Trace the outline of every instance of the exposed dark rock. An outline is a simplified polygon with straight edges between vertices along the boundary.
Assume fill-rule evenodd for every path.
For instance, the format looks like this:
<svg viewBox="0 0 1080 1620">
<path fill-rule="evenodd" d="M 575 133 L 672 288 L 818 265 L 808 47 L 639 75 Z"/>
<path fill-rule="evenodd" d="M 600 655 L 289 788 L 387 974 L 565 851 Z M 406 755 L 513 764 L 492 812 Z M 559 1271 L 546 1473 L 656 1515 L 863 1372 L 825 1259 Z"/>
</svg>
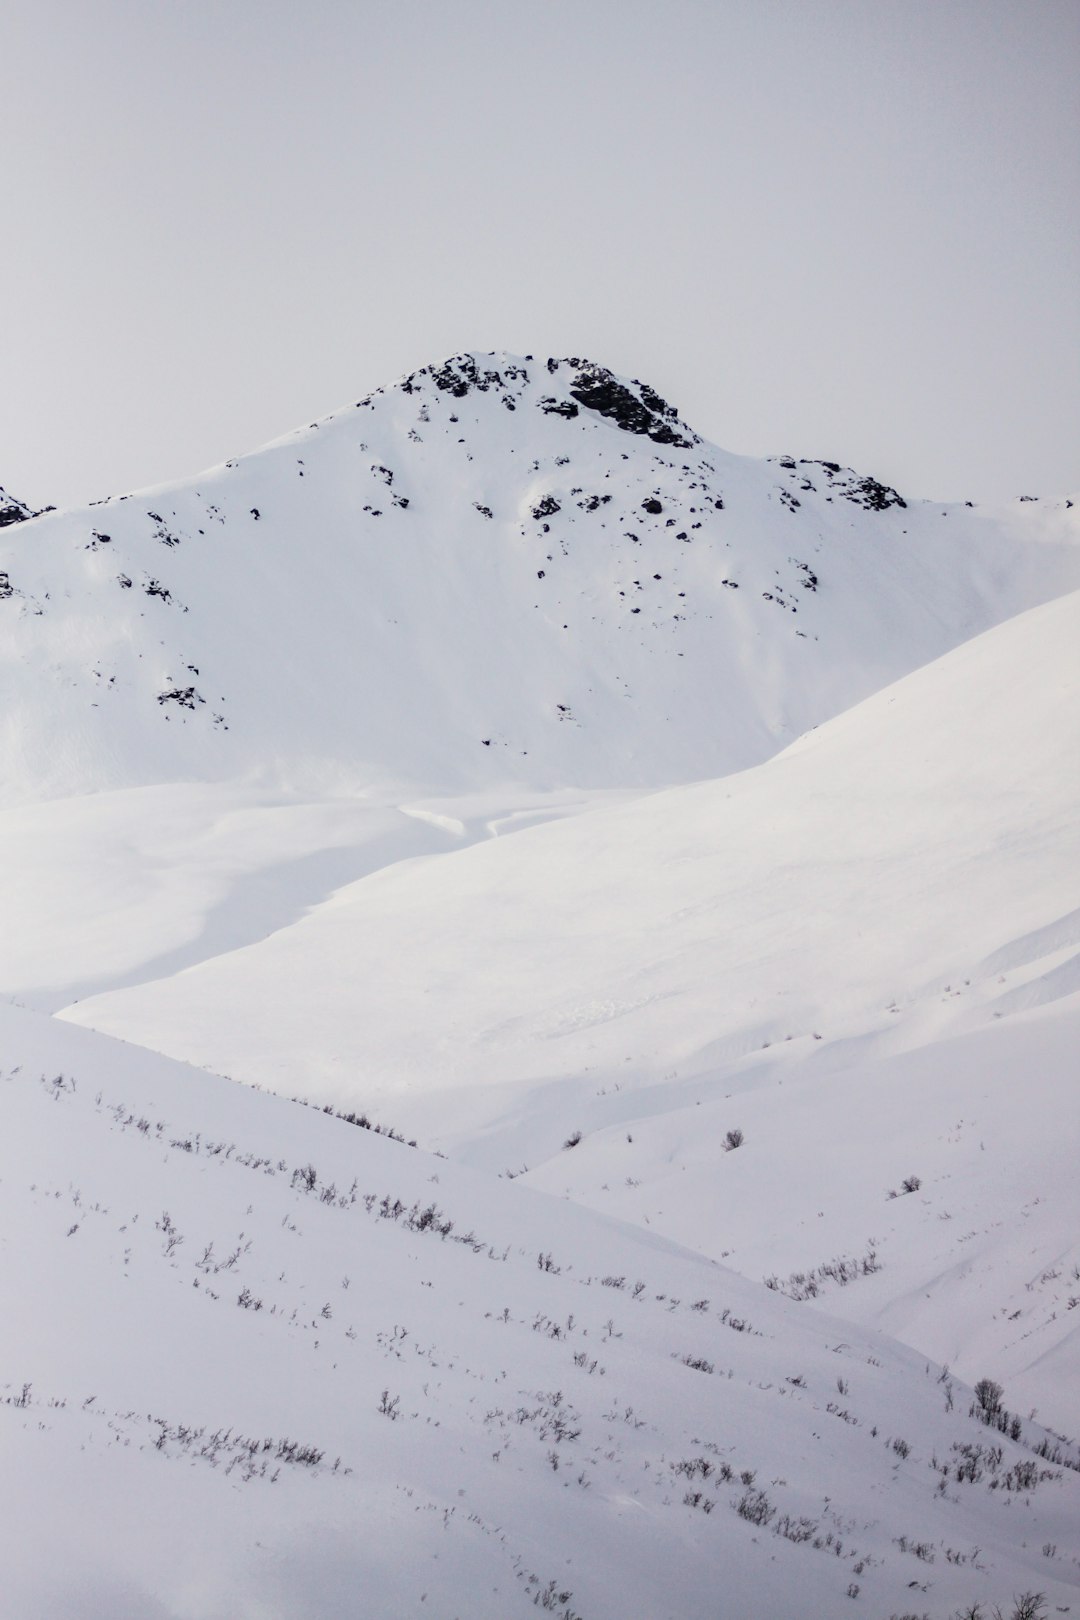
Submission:
<svg viewBox="0 0 1080 1620">
<path fill-rule="evenodd" d="M 473 355 L 466 354 L 448 358 L 441 365 L 431 368 L 431 376 L 437 387 L 457 398 L 465 397 L 472 388 L 484 393 L 491 388 L 504 389 L 508 382 L 528 382 L 528 375 L 523 367 L 509 365 L 504 374 L 495 369 L 480 370 Z M 420 372 L 405 380 L 411 384 L 424 373 Z M 512 403 L 509 408 L 515 408 Z"/>
<path fill-rule="evenodd" d="M 477 370 L 475 363 L 470 356 L 464 356 L 455 361 L 449 361 L 432 370 L 432 377 L 437 387 L 457 398 L 461 398 L 466 396 L 472 383 L 476 380 Z"/>
<path fill-rule="evenodd" d="M 538 520 L 562 510 L 560 505 L 553 495 L 547 494 L 532 509 L 532 515 L 534 519 Z"/>
<path fill-rule="evenodd" d="M 551 396 L 540 399 L 539 408 L 546 414 L 555 414 L 568 419 L 574 419 L 579 413 L 579 406 L 571 400 L 567 401 L 560 401 Z"/>
<path fill-rule="evenodd" d="M 170 702 L 175 702 L 178 706 L 193 711 L 197 705 L 206 702 L 192 685 L 185 688 L 174 687 L 157 694 L 157 702 L 162 706 Z"/>
<path fill-rule="evenodd" d="M 896 490 L 871 477 L 862 477 L 830 461 L 808 461 L 804 459 L 799 464 L 803 466 L 820 466 L 828 477 L 834 493 L 867 510 L 882 511 L 894 506 L 906 508 L 907 503 Z M 813 490 L 814 486 L 807 480 L 802 486 L 804 490 Z"/>
<path fill-rule="evenodd" d="M 867 510 L 882 511 L 894 506 L 906 509 L 907 503 L 896 490 L 879 482 L 871 477 L 863 477 L 836 491 L 844 497 Z"/>
<path fill-rule="evenodd" d="M 692 448 L 696 440 L 685 437 L 669 424 L 664 415 L 675 412 L 653 391 L 642 384 L 642 398 L 635 395 L 629 387 L 618 382 L 612 373 L 601 367 L 592 366 L 577 373 L 569 390 L 571 396 L 581 404 L 614 422 L 625 431 L 646 436 L 656 443 Z M 645 394 L 660 410 L 644 402 Z"/>
<path fill-rule="evenodd" d="M 654 390 L 646 383 L 639 383 L 640 396 L 644 405 L 656 415 L 672 420 L 677 421 L 678 417 L 676 408 L 668 403 Z"/>
<path fill-rule="evenodd" d="M 647 497 L 641 504 L 643 510 L 653 515 L 660 514 L 663 510 L 662 504 L 656 497 Z"/>
</svg>

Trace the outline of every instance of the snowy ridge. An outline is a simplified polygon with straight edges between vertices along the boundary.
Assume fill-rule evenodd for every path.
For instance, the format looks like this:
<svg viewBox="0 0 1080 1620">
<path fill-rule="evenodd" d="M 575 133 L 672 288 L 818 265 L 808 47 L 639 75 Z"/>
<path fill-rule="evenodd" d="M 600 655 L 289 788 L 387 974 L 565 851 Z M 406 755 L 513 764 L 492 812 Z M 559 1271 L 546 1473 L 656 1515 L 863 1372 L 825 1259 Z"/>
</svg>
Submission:
<svg viewBox="0 0 1080 1620">
<path fill-rule="evenodd" d="M 748 461 L 706 446 L 646 384 L 628 383 L 585 361 L 465 355 L 424 370 L 266 449 L 187 482 L 43 518 L 0 539 L 4 711 L 0 718 L 0 787 L 8 803 L 183 779 L 253 778 L 287 790 L 352 791 L 390 782 L 437 794 L 511 782 L 546 789 L 667 785 L 744 767 L 901 674 L 1017 611 L 1080 583 L 1076 514 L 1067 504 L 1020 503 L 996 514 L 911 501 L 832 462 Z"/>
</svg>

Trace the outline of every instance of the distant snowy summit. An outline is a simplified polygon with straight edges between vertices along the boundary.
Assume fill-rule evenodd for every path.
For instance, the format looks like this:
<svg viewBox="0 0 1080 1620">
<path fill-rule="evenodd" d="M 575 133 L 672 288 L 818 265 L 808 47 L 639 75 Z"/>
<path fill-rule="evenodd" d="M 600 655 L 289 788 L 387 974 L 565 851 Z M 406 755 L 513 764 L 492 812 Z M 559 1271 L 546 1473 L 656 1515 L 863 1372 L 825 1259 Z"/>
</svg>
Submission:
<svg viewBox="0 0 1080 1620">
<path fill-rule="evenodd" d="M 483 365 L 484 360 L 499 360 L 500 355 L 480 356 L 465 353 L 406 376 L 397 386 L 407 393 L 416 392 L 428 380 L 457 399 L 466 397 L 473 389 L 483 393 L 493 389 L 506 409 L 515 410 L 522 401 L 546 414 L 575 419 L 582 408 L 594 411 L 626 432 L 644 436 L 655 443 L 690 450 L 704 443 L 652 387 L 638 379 L 622 380 L 605 367 L 583 358 L 547 358 L 542 367 L 549 377 L 560 379 L 550 394 L 530 387 L 529 364 L 535 364 L 532 355 L 505 363 L 503 370 Z M 872 478 L 861 477 L 831 461 L 796 461 L 787 455 L 773 458 L 784 470 L 798 475 L 798 468 L 820 468 L 841 496 L 874 511 L 907 504 L 897 492 Z M 359 403 L 359 408 L 371 403 L 374 395 Z M 793 511 L 799 504 L 797 499 L 790 504 Z M 566 367 L 571 377 L 559 374 Z"/>
<path fill-rule="evenodd" d="M 7 493 L 4 489 L 0 487 L 0 529 L 26 520 L 34 515 L 30 508 Z"/>
<path fill-rule="evenodd" d="M 678 413 L 648 385 L 636 380 L 625 382 L 604 367 L 580 358 L 547 358 L 540 373 L 559 380 L 550 393 L 530 385 L 528 366 L 535 364 L 533 355 L 525 356 L 523 361 L 497 355 L 481 356 L 465 353 L 406 376 L 397 386 L 405 393 L 417 392 L 429 380 L 454 398 L 463 399 L 473 390 L 483 393 L 493 390 L 503 406 L 512 412 L 524 401 L 544 413 L 573 420 L 582 408 L 594 411 L 629 433 L 642 435 L 659 444 L 691 450 L 702 441 L 678 418 Z M 489 360 L 502 360 L 502 369 L 484 363 Z M 571 374 L 569 381 L 559 373 L 564 366 Z"/>
<path fill-rule="evenodd" d="M 0 540 L 1 791 L 7 802 L 167 781 L 260 778 L 290 790 L 355 792 L 376 781 L 440 794 L 511 781 L 534 787 L 652 787 L 720 774 L 759 762 L 795 736 L 986 627 L 1080 584 L 1076 515 L 1062 503 L 1024 503 L 993 512 L 907 500 L 883 483 L 830 461 L 738 458 L 705 443 L 654 388 L 583 359 L 464 353 L 425 368 L 261 450 L 186 481 L 12 524 Z"/>
</svg>

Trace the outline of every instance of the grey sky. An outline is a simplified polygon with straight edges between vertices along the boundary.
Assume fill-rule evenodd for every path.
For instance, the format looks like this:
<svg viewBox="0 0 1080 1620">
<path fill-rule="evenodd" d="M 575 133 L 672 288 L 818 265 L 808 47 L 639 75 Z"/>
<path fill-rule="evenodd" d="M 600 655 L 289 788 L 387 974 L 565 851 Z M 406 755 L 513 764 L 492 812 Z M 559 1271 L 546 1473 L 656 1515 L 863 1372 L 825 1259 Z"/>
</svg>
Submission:
<svg viewBox="0 0 1080 1620">
<path fill-rule="evenodd" d="M 1068 0 L 419 0 L 5 0 L 1 20 L 0 167 L 4 237 L 0 260 L 0 483 L 32 503 L 77 501 L 188 473 L 246 450 L 433 358 L 468 347 L 584 355 L 650 381 L 706 436 L 735 451 L 835 457 L 917 494 L 977 499 L 1072 490 L 1080 481 L 1080 6 Z"/>
</svg>

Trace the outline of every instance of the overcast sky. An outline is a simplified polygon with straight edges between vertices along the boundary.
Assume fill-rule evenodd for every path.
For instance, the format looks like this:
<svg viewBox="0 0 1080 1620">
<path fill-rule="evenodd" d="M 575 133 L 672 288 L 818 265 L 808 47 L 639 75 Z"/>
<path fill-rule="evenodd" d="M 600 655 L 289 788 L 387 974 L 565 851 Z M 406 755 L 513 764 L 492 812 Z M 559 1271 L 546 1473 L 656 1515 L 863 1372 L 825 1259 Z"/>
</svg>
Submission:
<svg viewBox="0 0 1080 1620">
<path fill-rule="evenodd" d="M 0 249 L 0 484 L 33 504 L 74 502 L 184 475 L 246 450 L 441 355 L 470 348 L 585 355 L 654 384 L 704 436 L 733 451 L 834 457 L 917 495 L 980 500 L 1080 487 L 1080 5 L 1074 0 L 4 0 L 0 18 L 3 245 Z"/>
</svg>

